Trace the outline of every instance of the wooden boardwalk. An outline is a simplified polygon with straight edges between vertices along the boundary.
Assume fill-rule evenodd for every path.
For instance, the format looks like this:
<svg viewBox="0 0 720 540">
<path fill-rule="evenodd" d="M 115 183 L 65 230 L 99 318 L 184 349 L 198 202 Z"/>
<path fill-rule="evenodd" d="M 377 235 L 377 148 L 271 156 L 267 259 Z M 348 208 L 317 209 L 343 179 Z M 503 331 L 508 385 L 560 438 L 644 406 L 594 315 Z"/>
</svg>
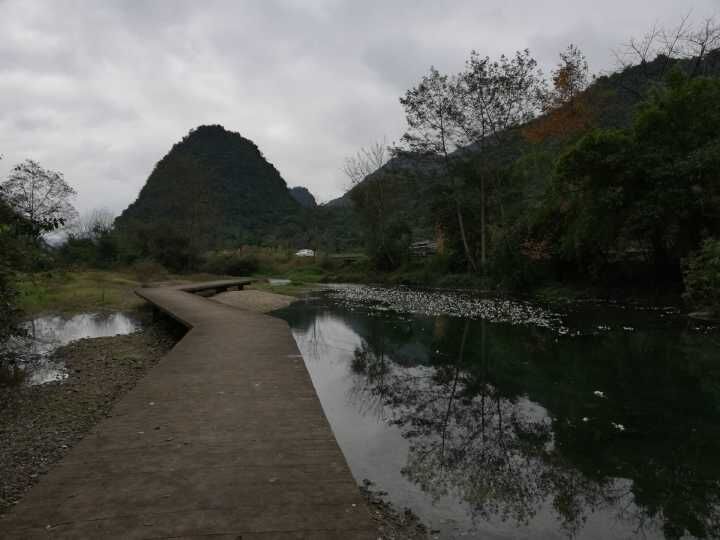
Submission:
<svg viewBox="0 0 720 540">
<path fill-rule="evenodd" d="M 377 539 L 375 527 L 325 416 L 301 356 L 286 323 L 276 318 L 233 308 L 188 292 L 244 285 L 240 280 L 187 287 L 138 289 L 137 294 L 191 328 L 184 338 L 127 394 L 116 403 L 111 416 L 100 423 L 35 485 L 7 518 L 0 522 L 0 538 L 211 538 L 252 540 L 257 539 Z"/>
</svg>

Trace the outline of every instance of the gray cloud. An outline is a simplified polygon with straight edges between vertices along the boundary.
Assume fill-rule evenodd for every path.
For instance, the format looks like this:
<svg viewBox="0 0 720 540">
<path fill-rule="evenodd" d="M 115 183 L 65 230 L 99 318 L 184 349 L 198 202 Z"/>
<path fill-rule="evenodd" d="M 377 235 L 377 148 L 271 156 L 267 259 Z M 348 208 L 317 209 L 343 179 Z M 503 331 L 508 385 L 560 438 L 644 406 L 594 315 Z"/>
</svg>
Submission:
<svg viewBox="0 0 720 540">
<path fill-rule="evenodd" d="M 202 123 L 219 123 L 255 141 L 291 185 L 305 185 L 323 201 L 339 195 L 347 184 L 341 172 L 344 157 L 377 139 L 395 140 L 403 133 L 404 119 L 397 98 L 423 75 L 431 64 L 446 72 L 459 71 L 471 48 L 493 56 L 529 46 L 547 71 L 570 41 L 584 49 L 595 72 L 613 68 L 611 49 L 632 35 L 640 35 L 655 22 L 671 25 L 690 10 L 697 19 L 718 13 L 717 0 L 606 0 L 601 3 L 588 0 L 519 1 L 435 0 L 364 1 L 338 0 L 155 1 L 68 1 L 0 0 L 0 98 L 4 106 L 0 121 L 0 172 L 4 177 L 11 165 L 29 157 L 60 171 L 79 192 L 79 210 L 105 206 L 118 213 L 134 199 L 155 163 L 190 129 Z"/>
</svg>

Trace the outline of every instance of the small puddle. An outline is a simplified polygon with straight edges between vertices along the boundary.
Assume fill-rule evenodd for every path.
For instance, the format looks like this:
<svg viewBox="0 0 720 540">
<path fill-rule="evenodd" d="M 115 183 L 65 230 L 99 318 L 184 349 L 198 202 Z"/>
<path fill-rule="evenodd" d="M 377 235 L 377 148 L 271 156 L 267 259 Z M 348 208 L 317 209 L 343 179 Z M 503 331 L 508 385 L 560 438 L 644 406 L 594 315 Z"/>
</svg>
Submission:
<svg viewBox="0 0 720 540">
<path fill-rule="evenodd" d="M 273 286 L 289 285 L 292 281 L 290 279 L 282 278 L 268 278 L 268 283 Z"/>
<path fill-rule="evenodd" d="M 52 354 L 56 349 L 79 339 L 105 337 L 130 334 L 140 329 L 141 325 L 137 319 L 125 313 L 84 313 L 72 316 L 53 315 L 40 317 L 24 322 L 22 326 L 26 333 L 25 336 L 11 338 L 4 346 L 5 350 L 17 358 L 17 367 L 23 374 L 22 379 L 24 384 L 32 386 L 62 380 L 68 377 L 65 365 L 53 359 Z"/>
</svg>

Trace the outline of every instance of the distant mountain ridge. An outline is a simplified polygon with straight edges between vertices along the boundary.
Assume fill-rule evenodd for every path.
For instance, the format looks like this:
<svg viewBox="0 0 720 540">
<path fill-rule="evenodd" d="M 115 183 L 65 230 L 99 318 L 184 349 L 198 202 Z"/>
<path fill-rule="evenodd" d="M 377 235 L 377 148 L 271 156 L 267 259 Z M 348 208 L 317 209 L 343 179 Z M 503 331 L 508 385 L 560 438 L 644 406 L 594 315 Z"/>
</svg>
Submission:
<svg viewBox="0 0 720 540">
<path fill-rule="evenodd" d="M 302 186 L 297 186 L 289 189 L 290 194 L 302 207 L 307 208 L 315 208 L 317 205 L 316 199 L 308 189 Z"/>
</svg>

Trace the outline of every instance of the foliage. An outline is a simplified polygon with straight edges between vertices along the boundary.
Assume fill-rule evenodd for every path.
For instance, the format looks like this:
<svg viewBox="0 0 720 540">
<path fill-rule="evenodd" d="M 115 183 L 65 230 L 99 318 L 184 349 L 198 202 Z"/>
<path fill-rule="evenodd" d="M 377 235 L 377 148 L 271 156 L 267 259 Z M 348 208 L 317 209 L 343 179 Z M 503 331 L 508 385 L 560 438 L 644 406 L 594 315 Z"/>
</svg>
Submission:
<svg viewBox="0 0 720 540">
<path fill-rule="evenodd" d="M 480 264 L 485 271 L 489 231 L 488 198 L 498 179 L 498 164 L 488 162 L 485 155 L 478 159 L 476 152 L 492 152 L 492 148 L 510 143 L 515 129 L 533 118 L 539 110 L 544 90 L 544 81 L 535 61 L 527 50 L 516 52 L 513 57 L 502 56 L 494 61 L 473 51 L 463 72 L 451 77 L 441 74 L 433 67 L 416 88 L 409 89 L 400 101 L 404 108 L 409 129 L 403 137 L 406 147 L 412 151 L 439 156 L 443 169 L 440 175 L 444 187 L 441 191 L 446 204 L 451 202 L 457 224 L 455 229 L 460 239 L 463 254 L 469 270 L 476 272 L 479 268 L 475 252 L 479 251 Z M 479 197 L 479 221 L 478 248 L 471 241 L 465 201 Z M 440 203 L 436 208 L 449 207 Z"/>
<path fill-rule="evenodd" d="M 25 266 L 28 250 L 24 249 L 24 243 L 17 231 L 25 228 L 24 220 L 11 208 L 0 199 L 0 369 L 11 359 L 5 357 L 8 352 L 1 346 L 9 338 L 19 332 L 20 311 L 18 305 L 17 275 L 19 269 Z"/>
<path fill-rule="evenodd" d="M 132 274 L 137 281 L 141 283 L 145 283 L 164 280 L 168 278 L 168 270 L 156 261 L 149 259 L 142 259 L 134 262 L 130 267 Z"/>
<path fill-rule="evenodd" d="M 205 259 L 202 265 L 203 271 L 218 274 L 236 276 L 247 276 L 257 273 L 259 266 L 259 262 L 256 256 L 252 254 L 235 251 L 226 250 L 224 251 L 212 252 L 206 255 Z"/>
<path fill-rule="evenodd" d="M 533 122 L 529 122 L 523 129 L 523 133 L 528 140 L 537 143 L 552 138 L 564 138 L 585 131 L 591 127 L 594 122 L 597 111 L 597 99 L 587 91 L 591 81 L 588 63 L 583 53 L 575 46 L 571 44 L 566 51 L 560 54 L 560 62 L 552 74 L 553 88 L 541 97 L 543 115 Z"/>
<path fill-rule="evenodd" d="M 68 224 L 76 217 L 77 213 L 70 201 L 76 192 L 66 183 L 61 173 L 45 169 L 33 160 L 27 160 L 13 168 L 7 180 L 0 185 L 0 196 L 24 221 L 28 226 L 25 232 L 36 239 L 45 232 L 54 230 Z"/>
<path fill-rule="evenodd" d="M 257 146 L 237 133 L 230 132 L 217 125 L 199 127 L 192 131 L 167 154 L 156 166 L 136 201 L 127 208 L 117 220 L 118 229 L 127 237 L 138 234 L 143 237 L 135 248 L 140 257 L 154 257 L 170 268 L 191 268 L 198 262 L 200 254 L 209 249 L 240 243 L 260 243 L 277 239 L 276 232 L 294 226 L 292 220 L 301 216 L 302 208 L 291 196 L 284 181 L 276 169 L 264 157 Z"/>
<path fill-rule="evenodd" d="M 681 278 L 679 261 L 716 230 L 716 208 L 712 176 L 717 154 L 713 127 L 716 123 L 711 89 L 699 89 L 720 74 L 720 53 L 712 43 L 714 25 L 706 29 L 683 28 L 679 49 L 668 57 L 660 55 L 629 64 L 611 75 L 592 77 L 582 52 L 572 45 L 561 55 L 548 90 L 536 74 L 531 56 L 526 51 L 495 62 L 474 52 L 463 73 L 448 76 L 433 69 L 401 98 L 409 126 L 401 149 L 376 173 L 353 187 L 342 200 L 353 199 L 359 219 L 368 219 L 356 202 L 363 188 L 370 190 L 375 179 L 382 176 L 389 214 L 408 225 L 413 240 L 438 238 L 451 274 L 474 269 L 469 259 L 482 263 L 484 246 L 487 263 L 475 265 L 506 286 L 531 286 L 545 280 L 620 283 L 631 278 L 639 286 L 658 286 L 652 275 L 676 289 Z M 510 75 L 519 75 L 520 88 L 535 90 L 519 92 L 514 123 L 493 123 L 489 98 L 497 95 Z M 671 139 L 676 128 L 684 140 L 679 145 L 658 138 L 662 132 Z M 390 279 L 407 265 L 402 264 L 391 271 Z M 704 108 L 711 112 L 704 118 L 698 111 Z"/>
<path fill-rule="evenodd" d="M 119 239 L 114 229 L 114 216 L 108 209 L 94 209 L 75 222 L 67 235 L 66 240 L 58 249 L 59 262 L 69 266 L 77 265 L 94 268 L 108 268 L 116 264 L 119 254 Z"/>
<path fill-rule="evenodd" d="M 117 259 L 122 263 L 130 263 L 134 260 L 152 258 L 174 271 L 187 271 L 199 268 L 204 252 L 235 248 L 242 245 L 273 246 L 297 249 L 303 248 L 341 250 L 359 244 L 359 236 L 353 225 L 354 214 L 352 209 L 317 207 L 308 191 L 298 187 L 290 191 L 279 173 L 253 142 L 218 125 L 195 128 L 157 164 L 136 200 L 116 220 Z"/>
<path fill-rule="evenodd" d="M 401 266 L 407 259 L 412 236 L 410 224 L 411 217 L 397 196 L 397 190 L 406 180 L 406 170 L 399 174 L 396 167 L 388 166 L 387 151 L 384 144 L 376 143 L 368 148 L 363 148 L 354 156 L 346 159 L 344 171 L 354 187 L 350 195 L 360 219 L 364 234 L 366 251 L 372 262 L 375 269 L 382 271 L 392 271 Z"/>
<path fill-rule="evenodd" d="M 720 159 L 720 112 L 714 105 L 720 101 L 720 80 L 705 78 L 690 79 L 676 72 L 665 88 L 655 90 L 638 110 L 632 127 L 620 130 L 601 129 L 591 132 L 569 148 L 558 160 L 555 178 L 548 194 L 546 213 L 541 220 L 539 239 L 552 239 L 558 256 L 597 278 L 614 263 L 636 259 L 661 279 L 679 280 L 680 261 L 699 245 L 701 238 L 709 231 L 716 231 L 720 225 L 720 185 L 718 178 Z"/>
<path fill-rule="evenodd" d="M 306 188 L 302 186 L 297 186 L 289 189 L 290 195 L 304 208 L 314 208 L 317 206 L 317 202 L 311 192 Z"/>
<path fill-rule="evenodd" d="M 686 260 L 685 273 L 686 300 L 692 305 L 702 308 L 708 308 L 720 314 L 720 240 L 714 239 L 706 239 L 698 250 L 690 255 Z"/>
<path fill-rule="evenodd" d="M 0 345 L 16 330 L 17 316 L 18 315 L 16 306 L 17 294 L 15 283 L 15 272 L 12 266 L 12 260 L 17 256 L 14 252 L 15 248 L 10 238 L 10 227 L 6 224 L 0 223 L 0 251 L 3 255 L 0 259 Z"/>
</svg>

